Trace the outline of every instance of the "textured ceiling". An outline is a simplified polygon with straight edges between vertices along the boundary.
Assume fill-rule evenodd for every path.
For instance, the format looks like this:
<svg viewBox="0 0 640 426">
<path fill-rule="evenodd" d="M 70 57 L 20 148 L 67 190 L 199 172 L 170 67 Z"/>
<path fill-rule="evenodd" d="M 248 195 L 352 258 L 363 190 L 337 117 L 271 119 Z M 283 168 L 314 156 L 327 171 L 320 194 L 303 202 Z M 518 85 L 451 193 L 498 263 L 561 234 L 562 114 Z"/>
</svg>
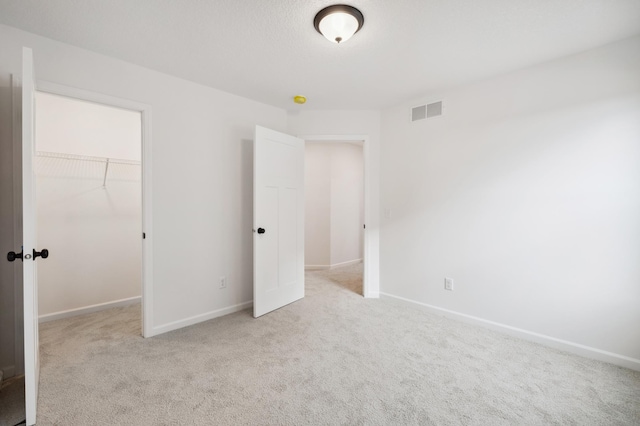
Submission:
<svg viewBox="0 0 640 426">
<path fill-rule="evenodd" d="M 595 47 L 640 33 L 640 0 L 355 0 L 348 2 L 362 11 L 365 17 L 364 28 L 345 44 L 337 45 L 329 42 L 315 31 L 312 20 L 316 12 L 334 2 L 319 0 L 0 0 L 0 23 L 21 29 L 286 109 L 378 109 L 431 93 Z M 292 95 L 306 95 L 309 101 L 303 106 L 293 105 Z"/>
</svg>

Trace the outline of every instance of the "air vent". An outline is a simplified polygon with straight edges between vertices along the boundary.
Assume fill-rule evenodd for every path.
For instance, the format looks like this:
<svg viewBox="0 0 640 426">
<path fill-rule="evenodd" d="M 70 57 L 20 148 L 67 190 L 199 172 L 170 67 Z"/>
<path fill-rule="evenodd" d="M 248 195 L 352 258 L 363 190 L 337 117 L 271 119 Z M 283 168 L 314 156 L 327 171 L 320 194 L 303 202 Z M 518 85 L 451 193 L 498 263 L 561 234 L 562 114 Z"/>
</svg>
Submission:
<svg viewBox="0 0 640 426">
<path fill-rule="evenodd" d="M 425 119 L 427 116 L 427 106 L 425 105 L 421 105 L 423 106 L 419 106 L 412 108 L 411 116 L 411 120 L 412 122 Z"/>
<path fill-rule="evenodd" d="M 442 101 L 437 102 L 426 105 L 426 118 L 430 118 L 442 115 L 442 107 L 443 109 Z"/>
<path fill-rule="evenodd" d="M 441 101 L 430 103 L 430 104 L 413 107 L 411 110 L 411 121 L 413 122 L 435 117 L 442 115 L 443 111 L 443 102 Z"/>
</svg>

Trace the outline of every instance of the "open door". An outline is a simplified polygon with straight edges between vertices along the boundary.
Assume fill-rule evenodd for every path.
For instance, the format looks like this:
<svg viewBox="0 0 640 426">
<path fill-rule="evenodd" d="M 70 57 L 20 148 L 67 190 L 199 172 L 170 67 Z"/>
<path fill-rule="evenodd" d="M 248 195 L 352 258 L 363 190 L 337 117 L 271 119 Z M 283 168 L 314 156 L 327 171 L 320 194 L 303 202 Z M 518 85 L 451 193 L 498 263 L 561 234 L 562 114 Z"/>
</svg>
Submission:
<svg viewBox="0 0 640 426">
<path fill-rule="evenodd" d="M 256 126 L 254 145 L 254 316 L 258 317 L 304 297 L 304 140 L 258 126 Z"/>
<path fill-rule="evenodd" d="M 36 424 L 36 414 L 39 378 L 39 341 L 38 318 L 38 299 L 36 269 L 35 261 L 37 257 L 47 258 L 48 254 L 47 249 L 37 253 L 36 224 L 35 183 L 33 165 L 35 138 L 35 122 L 34 109 L 35 89 L 33 63 L 33 54 L 30 48 L 23 48 L 22 90 L 22 174 L 23 246 L 22 254 L 23 274 L 24 312 L 24 341 L 26 425 L 32 425 Z"/>
</svg>

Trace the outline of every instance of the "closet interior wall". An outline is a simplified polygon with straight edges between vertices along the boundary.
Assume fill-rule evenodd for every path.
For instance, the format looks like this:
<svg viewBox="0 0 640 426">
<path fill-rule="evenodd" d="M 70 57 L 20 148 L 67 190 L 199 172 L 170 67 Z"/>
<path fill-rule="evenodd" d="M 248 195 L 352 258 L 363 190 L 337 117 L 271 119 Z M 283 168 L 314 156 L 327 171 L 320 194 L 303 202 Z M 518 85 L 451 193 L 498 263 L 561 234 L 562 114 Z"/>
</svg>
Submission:
<svg viewBox="0 0 640 426">
<path fill-rule="evenodd" d="M 41 322 L 121 304 L 139 302 L 141 294 L 141 162 L 141 119 L 139 113 L 38 92 L 37 105 L 36 158 L 37 224 L 39 246 L 49 249 L 50 255 L 47 261 L 38 263 L 39 311 Z"/>
</svg>

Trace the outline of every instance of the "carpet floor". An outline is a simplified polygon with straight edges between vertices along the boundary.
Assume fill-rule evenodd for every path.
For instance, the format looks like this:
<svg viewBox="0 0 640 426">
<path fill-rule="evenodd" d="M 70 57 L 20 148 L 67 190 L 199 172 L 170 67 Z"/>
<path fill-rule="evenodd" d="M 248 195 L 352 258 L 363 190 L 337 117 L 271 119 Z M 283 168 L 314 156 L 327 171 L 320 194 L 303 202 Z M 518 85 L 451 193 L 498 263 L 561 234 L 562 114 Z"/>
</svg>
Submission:
<svg viewBox="0 0 640 426">
<path fill-rule="evenodd" d="M 25 418 L 24 391 L 24 379 L 21 377 L 6 380 L 0 389 L 0 426 L 14 426 L 20 424 Z"/>
<path fill-rule="evenodd" d="M 354 290 L 353 280 L 361 273 L 361 264 L 340 270 L 306 273 L 306 298 L 255 320 L 247 310 L 148 339 L 140 338 L 140 307 L 127 307 L 41 324 L 41 374 L 38 425 L 447 425 L 640 425 L 640 373 L 556 350 L 388 301 L 365 299 Z"/>
</svg>

